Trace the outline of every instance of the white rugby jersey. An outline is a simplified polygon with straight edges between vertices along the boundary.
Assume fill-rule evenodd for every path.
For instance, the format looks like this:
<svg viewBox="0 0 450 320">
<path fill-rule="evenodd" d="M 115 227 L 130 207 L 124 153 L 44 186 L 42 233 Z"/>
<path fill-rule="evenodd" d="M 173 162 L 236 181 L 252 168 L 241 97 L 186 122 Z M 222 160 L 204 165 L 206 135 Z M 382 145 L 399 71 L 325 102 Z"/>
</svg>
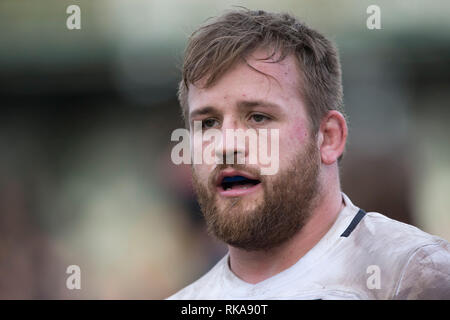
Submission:
<svg viewBox="0 0 450 320">
<path fill-rule="evenodd" d="M 198 280 L 168 298 L 169 299 L 281 299 L 450 299 L 450 244 L 443 239 L 426 233 L 413 226 L 393 220 L 379 213 L 372 212 L 366 213 L 354 205 L 346 195 L 342 194 L 346 205 L 338 216 L 332 227 L 320 241 L 291 267 L 257 284 L 250 284 L 240 279 L 230 270 L 228 253 L 208 272 Z"/>
</svg>

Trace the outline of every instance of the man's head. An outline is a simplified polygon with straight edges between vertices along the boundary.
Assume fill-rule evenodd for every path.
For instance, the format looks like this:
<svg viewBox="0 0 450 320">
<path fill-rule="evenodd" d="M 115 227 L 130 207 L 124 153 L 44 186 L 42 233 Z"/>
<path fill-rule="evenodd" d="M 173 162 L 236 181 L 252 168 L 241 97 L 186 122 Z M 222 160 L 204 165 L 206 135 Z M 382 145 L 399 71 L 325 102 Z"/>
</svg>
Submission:
<svg viewBox="0 0 450 320">
<path fill-rule="evenodd" d="M 224 14 L 197 30 L 191 37 L 187 46 L 183 68 L 183 77 L 179 87 L 179 98 L 183 113 L 192 135 L 194 121 L 202 121 L 202 131 L 212 128 L 224 131 L 228 129 L 279 129 L 279 172 L 272 176 L 264 176 L 260 174 L 261 165 L 223 165 L 193 164 L 194 184 L 209 230 L 219 238 L 231 245 L 248 250 L 265 250 L 277 246 L 290 238 L 303 227 L 326 188 L 327 179 L 338 170 L 337 159 L 342 155 L 345 145 L 347 130 L 342 110 L 342 91 L 340 66 L 337 53 L 333 45 L 321 35 L 287 14 L 274 14 L 261 11 L 239 10 Z M 222 155 L 243 153 L 248 159 L 248 150 L 229 149 L 221 149 Z"/>
</svg>

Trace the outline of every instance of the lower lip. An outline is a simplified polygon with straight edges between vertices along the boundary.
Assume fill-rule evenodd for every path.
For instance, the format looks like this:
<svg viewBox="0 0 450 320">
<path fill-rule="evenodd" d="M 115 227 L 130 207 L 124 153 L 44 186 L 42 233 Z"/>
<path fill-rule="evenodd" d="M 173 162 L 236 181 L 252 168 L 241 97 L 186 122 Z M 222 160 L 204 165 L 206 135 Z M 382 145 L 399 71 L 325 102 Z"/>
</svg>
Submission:
<svg viewBox="0 0 450 320">
<path fill-rule="evenodd" d="M 254 192 L 260 189 L 261 187 L 261 183 L 258 184 L 246 189 L 233 189 L 225 190 L 220 186 L 217 188 L 220 195 L 224 197 L 237 197 L 246 195 Z"/>
</svg>

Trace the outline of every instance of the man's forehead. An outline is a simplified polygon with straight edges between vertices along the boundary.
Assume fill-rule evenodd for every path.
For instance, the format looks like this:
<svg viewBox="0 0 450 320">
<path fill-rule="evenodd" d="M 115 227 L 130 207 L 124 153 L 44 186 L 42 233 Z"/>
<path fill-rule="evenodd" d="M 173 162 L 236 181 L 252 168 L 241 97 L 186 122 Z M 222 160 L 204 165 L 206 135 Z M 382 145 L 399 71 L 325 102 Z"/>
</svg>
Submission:
<svg viewBox="0 0 450 320">
<path fill-rule="evenodd" d="M 267 73 L 269 73 L 274 76 L 282 72 L 282 75 L 291 75 L 295 77 L 298 76 L 298 71 L 297 60 L 293 54 L 287 54 L 284 58 L 281 51 L 273 51 L 273 49 L 257 49 L 247 56 L 246 61 L 255 68 L 256 66 L 258 70 Z"/>
<path fill-rule="evenodd" d="M 293 91 L 298 92 L 300 80 L 298 66 L 296 59 L 293 55 L 287 55 L 284 59 L 280 60 L 280 54 L 272 55 L 272 51 L 259 49 L 253 52 L 244 60 L 234 64 L 225 74 L 218 78 L 216 82 L 209 87 L 205 86 L 207 77 L 199 81 L 194 85 L 189 83 L 189 92 L 188 101 L 195 97 L 195 100 L 203 98 L 208 99 L 208 93 L 223 93 L 223 97 L 227 97 L 226 93 L 235 89 L 244 91 L 245 88 L 250 88 L 261 89 L 262 84 L 271 88 L 273 83 L 268 83 L 267 80 L 276 84 L 279 90 L 288 95 L 292 95 Z M 211 88 L 218 89 L 220 90 L 211 90 Z M 247 93 L 251 95 L 252 91 Z"/>
</svg>

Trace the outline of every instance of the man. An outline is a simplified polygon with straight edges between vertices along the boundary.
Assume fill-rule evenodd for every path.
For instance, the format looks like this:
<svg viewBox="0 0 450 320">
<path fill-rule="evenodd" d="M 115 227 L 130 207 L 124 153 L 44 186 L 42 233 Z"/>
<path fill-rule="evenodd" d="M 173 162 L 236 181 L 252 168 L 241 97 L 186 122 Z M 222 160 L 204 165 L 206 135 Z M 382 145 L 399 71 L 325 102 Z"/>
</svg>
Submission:
<svg viewBox="0 0 450 320">
<path fill-rule="evenodd" d="M 261 164 L 194 163 L 192 167 L 194 185 L 209 231 L 228 245 L 229 251 L 207 274 L 168 299 L 433 299 L 450 298 L 450 244 L 443 239 L 427 234 L 412 226 L 392 220 L 378 213 L 367 213 L 355 206 L 341 190 L 338 163 L 344 151 L 347 137 L 347 127 L 343 109 L 340 63 L 336 49 L 326 38 L 289 15 L 242 9 L 226 13 L 203 26 L 191 36 L 185 54 L 182 79 L 179 89 L 179 98 L 191 136 L 195 134 L 195 123 L 201 121 L 201 130 L 277 129 L 279 134 L 279 171 L 272 175 L 261 175 Z M 247 149 L 223 143 L 218 155 L 225 159 L 227 155 L 250 157 Z"/>
</svg>

